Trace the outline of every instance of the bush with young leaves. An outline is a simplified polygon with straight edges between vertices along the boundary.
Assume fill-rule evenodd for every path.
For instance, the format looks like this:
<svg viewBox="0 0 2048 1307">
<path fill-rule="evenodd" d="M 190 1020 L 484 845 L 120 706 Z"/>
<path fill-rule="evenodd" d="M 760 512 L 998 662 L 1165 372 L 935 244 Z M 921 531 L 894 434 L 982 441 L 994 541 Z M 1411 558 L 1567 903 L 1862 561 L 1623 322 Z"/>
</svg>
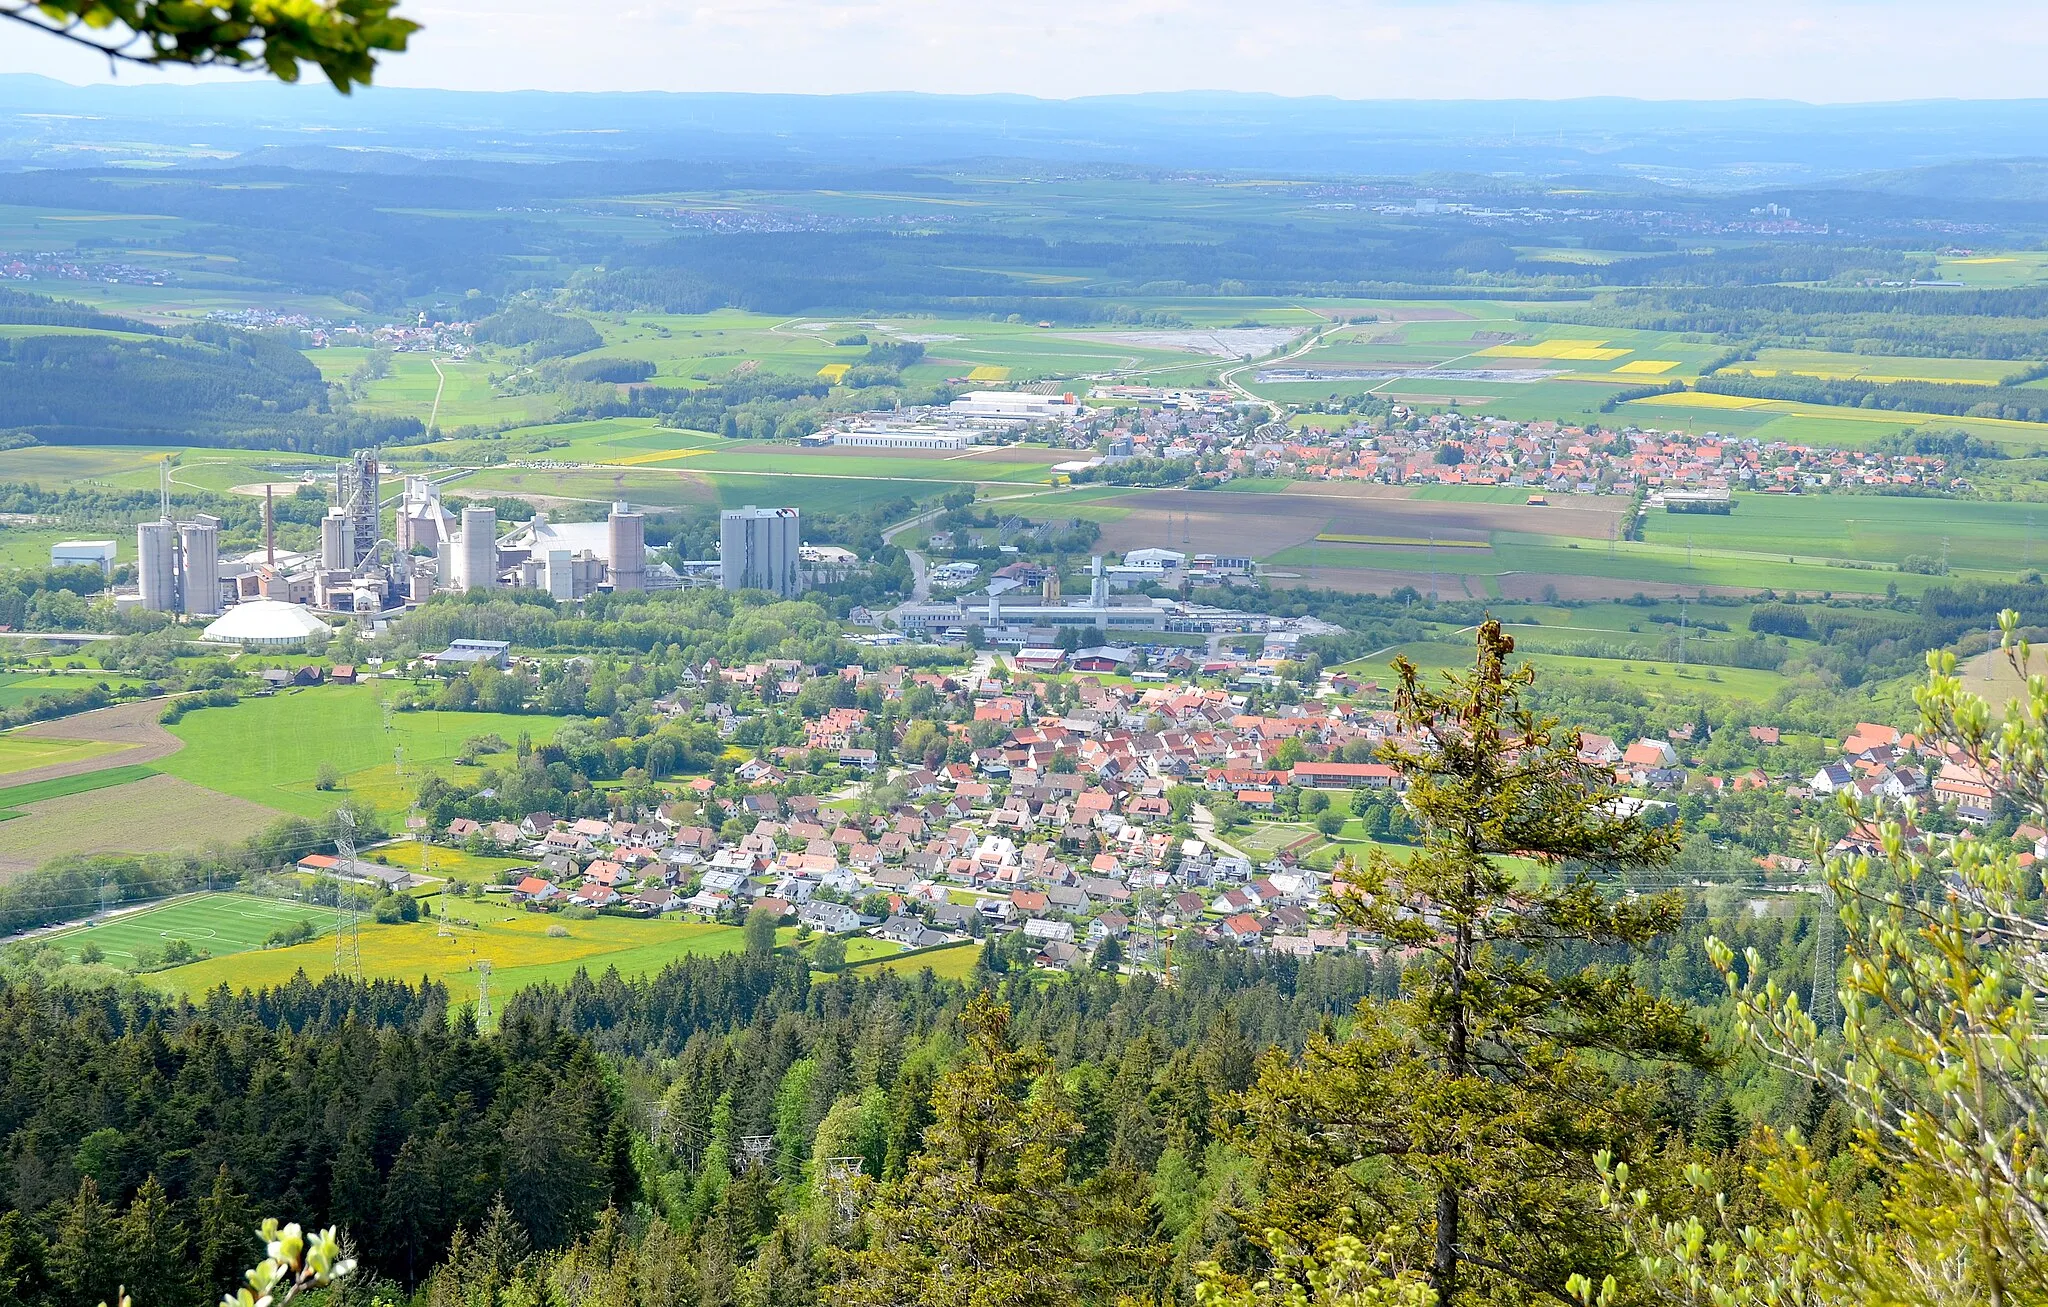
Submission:
<svg viewBox="0 0 2048 1307">
<path fill-rule="evenodd" d="M 1929 838 L 1913 831 L 1914 809 L 1885 811 L 1851 806 L 1861 839 L 1878 851 L 1830 859 L 1823 874 L 1844 937 L 1839 1037 L 1813 1016 L 1812 1002 L 1765 979 L 1762 961 L 1716 944 L 1711 957 L 1728 981 L 1742 1034 L 1773 1063 L 1827 1090 L 1850 1114 L 1850 1148 L 1883 1197 L 1877 1222 L 1842 1202 L 1796 1132 L 1761 1132 L 1759 1182 L 1767 1213 L 1745 1219 L 1702 1169 L 1686 1174 L 1698 1206 L 1680 1219 L 1659 1219 L 1625 1164 L 1603 1162 L 1608 1202 L 1626 1220 L 1643 1277 L 1669 1301 L 1728 1307 L 1891 1303 L 1903 1307 L 2048 1302 L 2048 1160 L 2042 1138 L 2048 1119 L 2048 936 L 2040 875 L 2004 842 L 1969 833 Z M 2048 678 L 2035 673 L 2014 612 L 2001 614 L 2002 646 L 2026 693 L 1999 715 L 1962 685 L 1953 653 L 1930 654 L 1928 682 L 1917 692 L 1921 738 L 2021 813 L 2048 821 Z M 1618 1287 L 1579 1280 L 1572 1291 L 1594 1307 L 1620 1300 Z"/>
</svg>

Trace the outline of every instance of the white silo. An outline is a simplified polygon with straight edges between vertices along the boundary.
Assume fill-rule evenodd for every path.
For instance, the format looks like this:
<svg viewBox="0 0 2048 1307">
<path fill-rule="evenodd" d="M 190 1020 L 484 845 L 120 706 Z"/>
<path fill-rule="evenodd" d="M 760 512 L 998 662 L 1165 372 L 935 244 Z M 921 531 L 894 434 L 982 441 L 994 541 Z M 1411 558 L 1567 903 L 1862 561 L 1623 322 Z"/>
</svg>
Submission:
<svg viewBox="0 0 2048 1307">
<path fill-rule="evenodd" d="M 626 501 L 621 500 L 614 503 L 608 519 L 609 562 L 614 591 L 639 591 L 645 589 L 646 556 L 644 515 L 630 510 Z"/>
<path fill-rule="evenodd" d="M 350 557 L 353 526 L 346 509 L 337 507 L 330 509 L 321 523 L 320 546 L 321 566 L 323 570 L 351 569 L 354 560 Z"/>
<path fill-rule="evenodd" d="M 181 586 L 182 612 L 193 616 L 211 616 L 220 614 L 219 519 L 200 513 L 194 520 L 178 524 L 178 530 L 183 571 Z"/>
<path fill-rule="evenodd" d="M 168 520 L 139 523 L 137 530 L 138 577 L 141 607 L 146 610 L 170 612 L 177 610 L 177 531 L 174 523 Z"/>
<path fill-rule="evenodd" d="M 457 586 L 466 590 L 496 588 L 497 581 L 496 512 L 490 507 L 465 507 L 462 514 L 461 542 L 457 555 Z"/>
</svg>

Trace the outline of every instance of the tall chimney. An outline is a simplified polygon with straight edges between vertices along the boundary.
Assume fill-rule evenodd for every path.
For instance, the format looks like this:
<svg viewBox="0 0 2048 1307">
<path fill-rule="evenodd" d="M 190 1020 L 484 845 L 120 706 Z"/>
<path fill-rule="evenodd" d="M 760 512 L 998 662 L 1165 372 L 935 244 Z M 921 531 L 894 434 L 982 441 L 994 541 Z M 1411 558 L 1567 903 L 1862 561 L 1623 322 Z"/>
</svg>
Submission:
<svg viewBox="0 0 2048 1307">
<path fill-rule="evenodd" d="M 267 565 L 275 566 L 275 530 L 274 507 L 271 482 L 265 481 L 265 508 L 264 512 L 265 528 L 266 558 Z"/>
</svg>

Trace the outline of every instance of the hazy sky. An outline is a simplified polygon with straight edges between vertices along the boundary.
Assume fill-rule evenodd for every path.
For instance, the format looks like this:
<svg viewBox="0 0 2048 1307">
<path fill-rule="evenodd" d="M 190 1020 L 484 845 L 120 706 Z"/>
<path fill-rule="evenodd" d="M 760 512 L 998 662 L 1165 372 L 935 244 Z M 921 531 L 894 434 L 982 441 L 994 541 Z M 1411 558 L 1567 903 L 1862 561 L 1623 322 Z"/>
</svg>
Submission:
<svg viewBox="0 0 2048 1307">
<path fill-rule="evenodd" d="M 426 25 L 410 53 L 390 61 L 380 81 L 462 89 L 1015 92 L 1058 97 L 1125 91 L 1227 89 L 1355 98 L 1568 98 L 1603 94 L 1665 99 L 1760 97 L 1831 101 L 2048 96 L 2048 6 L 2033 0 L 1065 0 L 631 0 L 614 7 L 545 0 L 407 0 L 402 9 Z M 0 30 L 0 71 L 40 72 L 74 82 L 106 80 L 105 62 L 19 30 Z"/>
</svg>

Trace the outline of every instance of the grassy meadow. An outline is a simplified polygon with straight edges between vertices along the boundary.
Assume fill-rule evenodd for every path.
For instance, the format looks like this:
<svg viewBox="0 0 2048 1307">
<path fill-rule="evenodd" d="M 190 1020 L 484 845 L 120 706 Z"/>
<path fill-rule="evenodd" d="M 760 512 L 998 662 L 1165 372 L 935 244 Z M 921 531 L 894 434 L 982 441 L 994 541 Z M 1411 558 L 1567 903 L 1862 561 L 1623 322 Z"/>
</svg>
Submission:
<svg viewBox="0 0 2048 1307">
<path fill-rule="evenodd" d="M 420 770 L 452 768 L 465 739 L 494 733 L 511 742 L 522 730 L 544 744 L 565 719 L 544 716 L 430 711 L 393 713 L 387 729 L 380 704 L 384 686 L 374 684 L 324 685 L 248 699 L 232 707 L 195 710 L 170 729 L 186 746 L 157 764 L 161 771 L 265 806 L 308 817 L 320 817 L 346 798 L 362 799 L 391 814 L 409 805 Z M 341 773 L 341 787 L 325 793 L 314 788 L 320 763 L 329 762 Z M 398 751 L 402 750 L 405 775 L 400 775 Z"/>
</svg>

